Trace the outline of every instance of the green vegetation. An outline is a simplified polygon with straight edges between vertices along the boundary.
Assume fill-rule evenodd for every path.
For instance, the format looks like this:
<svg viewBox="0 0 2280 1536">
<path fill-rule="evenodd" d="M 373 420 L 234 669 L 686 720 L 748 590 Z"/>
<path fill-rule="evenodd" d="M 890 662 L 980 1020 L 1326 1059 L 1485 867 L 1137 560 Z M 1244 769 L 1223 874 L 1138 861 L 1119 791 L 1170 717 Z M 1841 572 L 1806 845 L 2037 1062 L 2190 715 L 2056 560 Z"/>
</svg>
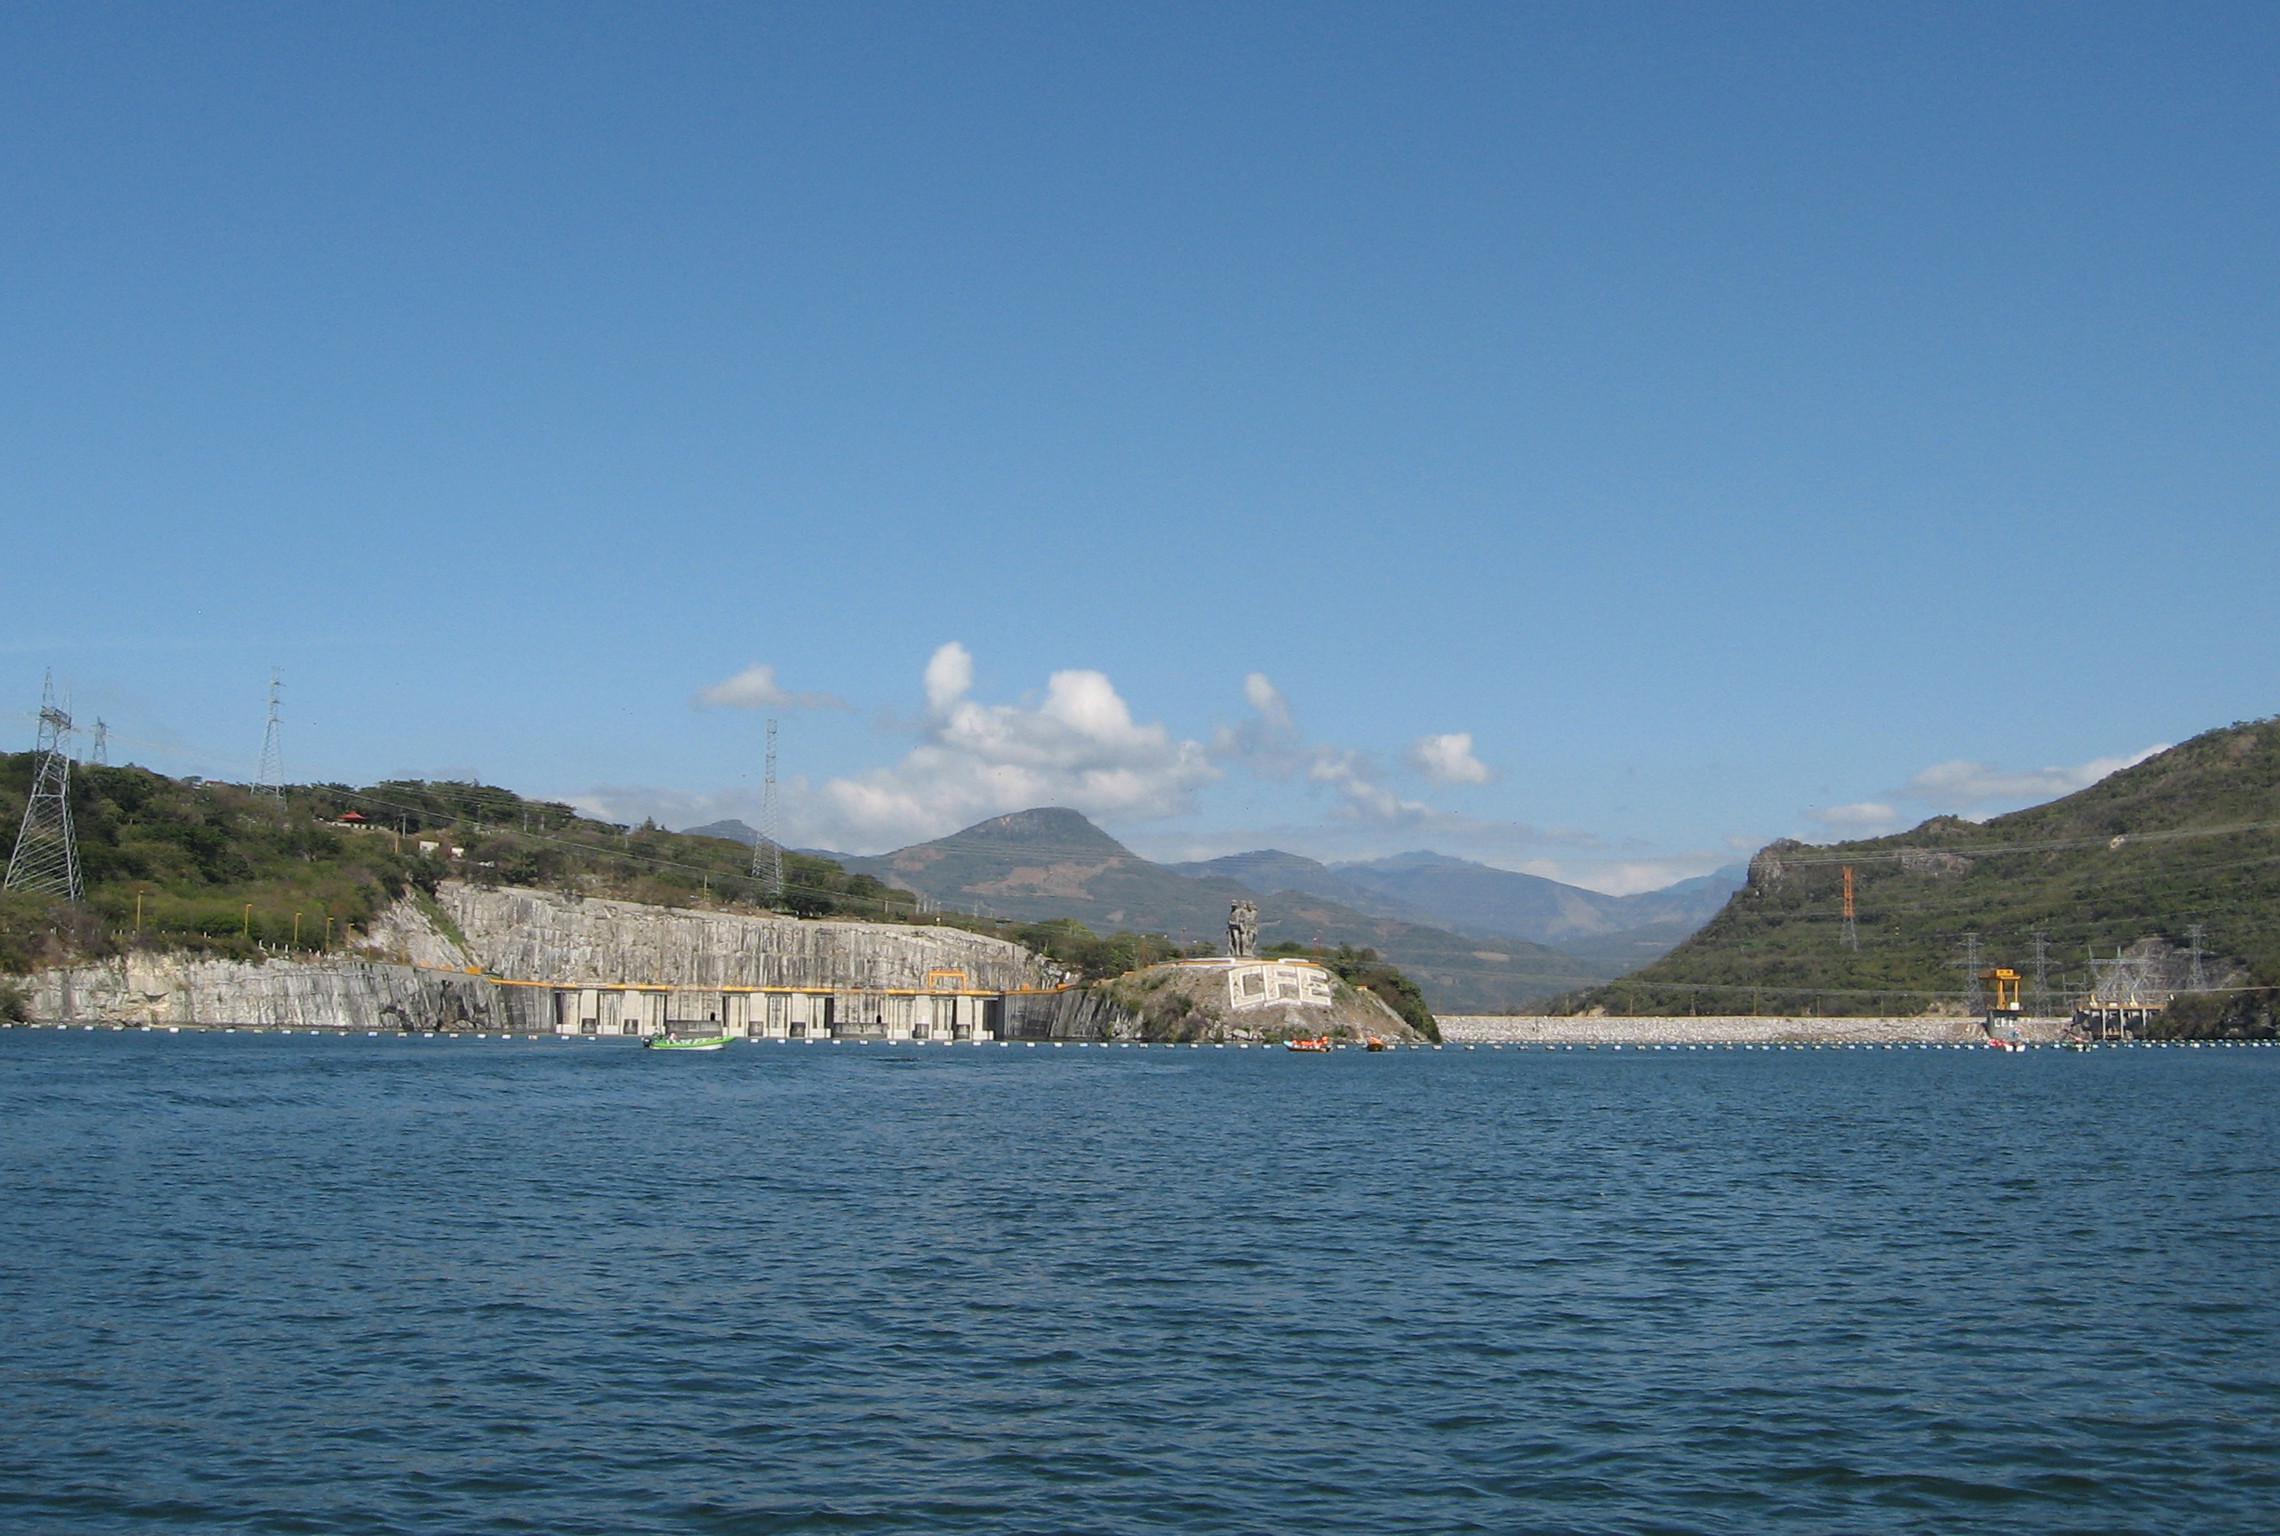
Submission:
<svg viewBox="0 0 2280 1536">
<path fill-rule="evenodd" d="M 705 905 L 757 911 L 771 906 L 750 873 L 750 850 L 720 840 L 596 822 L 559 803 L 533 801 L 478 783 L 391 781 L 361 789 L 335 784 L 290 786 L 282 798 L 254 794 L 241 786 L 171 779 L 137 767 L 76 767 L 72 776 L 72 811 L 87 898 L 83 906 L 19 893 L 0 897 L 0 974 L 19 974 L 74 958 L 101 958 L 131 947 L 192 949 L 233 958 L 337 949 L 353 941 L 385 907 L 408 892 L 428 899 L 442 878 L 541 886 L 567 894 L 606 896 L 665 905 Z M 916 920 L 917 898 L 819 859 L 786 854 L 784 896 L 774 909 L 810 916 L 838 913 L 888 920 Z M 37 760 L 29 753 L 0 756 L 0 830 L 19 827 Z M 440 908 L 428 902 L 430 915 L 450 934 Z"/>
<path fill-rule="evenodd" d="M 672 833 L 651 822 L 629 827 L 592 820 L 564 803 L 529 800 L 503 789 L 471 782 L 391 780 L 357 791 L 336 784 L 290 789 L 288 801 L 305 801 L 312 814 L 331 821 L 353 811 L 386 834 L 399 834 L 408 848 L 432 841 L 450 873 L 480 885 L 519 885 L 668 906 L 709 906 L 789 912 L 801 916 L 845 915 L 908 922 L 920 916 L 918 898 L 867 875 L 851 875 L 830 861 L 785 852 L 783 896 L 774 902 L 750 872 L 751 848 L 719 838 Z"/>
<path fill-rule="evenodd" d="M 1185 955 L 1188 951 L 1161 934 L 1118 933 L 1099 937 L 1083 923 L 1067 918 L 1014 925 L 1001 931 L 1003 935 L 1075 972 L 1083 981 L 1105 980 Z"/>
<path fill-rule="evenodd" d="M 1430 1041 L 1442 1040 L 1436 1019 L 1416 984 L 1403 972 L 1380 958 L 1375 950 L 1344 945 L 1326 948 L 1283 942 L 1266 947 L 1265 956 L 1307 958 L 1325 966 L 1343 982 L 1370 992 Z"/>
<path fill-rule="evenodd" d="M 0 970 L 18 973 L 71 956 L 103 956 L 134 944 L 197 948 L 242 957 L 289 948 L 316 949 L 339 944 L 411 885 L 432 887 L 442 867 L 399 852 L 390 839 L 359 835 L 320 825 L 304 807 L 230 786 L 177 781 L 134 767 L 80 767 L 72 775 L 72 810 L 87 901 L 82 907 L 20 893 L 0 898 Z M 19 826 L 36 759 L 32 753 L 0 757 L 0 828 Z"/>
<path fill-rule="evenodd" d="M 773 902 L 751 874 L 751 848 L 723 839 L 598 822 L 561 803 L 539 801 L 473 782 L 392 780 L 361 788 L 338 784 L 290 785 L 282 798 L 256 795 L 241 786 L 173 780 L 138 768 L 80 767 L 73 772 L 72 807 L 88 898 L 82 906 L 27 895 L 0 896 L 0 974 L 20 974 L 75 958 L 101 958 L 131 947 L 191 949 L 231 958 L 337 949 L 355 941 L 384 907 L 409 893 L 445 937 L 467 943 L 433 892 L 445 877 L 669 906 L 940 923 L 1021 943 L 1093 981 L 1179 956 L 1180 947 L 1160 934 L 1097 934 L 1073 919 L 1015 924 L 985 918 L 922 915 L 919 897 L 823 859 L 785 852 L 783 897 Z M 19 825 L 37 757 L 0 755 L 0 829 Z"/>
<path fill-rule="evenodd" d="M 1751 882 L 1702 930 L 1663 959 L 1612 984 L 1562 999 L 1561 1009 L 1638 1013 L 1908 1014 L 1960 1007 L 1965 983 L 1957 961 L 1965 934 L 1978 933 L 1984 965 L 2009 965 L 2032 977 L 2033 934 L 2047 935 L 2054 1007 L 2067 1006 L 2091 984 L 2090 958 L 2150 938 L 2182 950 L 2193 924 L 2203 927 L 2210 975 L 2254 988 L 2280 984 L 2280 720 L 2214 730 L 2061 800 L 1978 824 L 1946 816 L 1896 836 L 1822 846 L 1777 842 L 1753 860 Z M 2273 993 L 2234 991 L 2213 1000 L 2181 1001 L 2171 1026 L 2225 1032 L 2271 1018 Z M 1842 944 L 1843 870 L 1854 869 L 1860 945 L 1856 953 Z"/>
</svg>

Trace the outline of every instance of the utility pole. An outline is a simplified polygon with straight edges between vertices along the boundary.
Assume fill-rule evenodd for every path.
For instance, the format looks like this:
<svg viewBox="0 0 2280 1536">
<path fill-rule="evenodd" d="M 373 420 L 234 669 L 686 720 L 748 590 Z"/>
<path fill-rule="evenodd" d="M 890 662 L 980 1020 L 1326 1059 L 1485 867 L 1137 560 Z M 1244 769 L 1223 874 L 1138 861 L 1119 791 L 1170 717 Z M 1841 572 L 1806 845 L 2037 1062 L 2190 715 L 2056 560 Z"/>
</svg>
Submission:
<svg viewBox="0 0 2280 1536">
<path fill-rule="evenodd" d="M 1958 962 L 1964 972 L 1966 981 L 1964 998 L 1967 1015 L 1976 1018 L 1985 1018 L 1986 1014 L 1983 986 L 1980 975 L 1981 967 L 1980 935 L 1975 931 L 1964 934 L 1962 954 Z"/>
<path fill-rule="evenodd" d="M 2034 980 L 2034 1012 L 2036 1017 L 2049 1017 L 2051 1013 L 2048 980 L 2048 929 L 2038 927 L 2032 932 Z"/>
<path fill-rule="evenodd" d="M 1842 868 L 1843 894 L 1843 941 L 1847 950 L 1857 952 L 1859 947 L 1856 918 L 1855 897 L 1855 870 L 1849 865 Z"/>
<path fill-rule="evenodd" d="M 255 793 L 267 795 L 281 800 L 283 796 L 281 756 L 281 676 L 274 668 L 269 693 L 266 729 L 259 766 L 253 788 Z"/>
<path fill-rule="evenodd" d="M 2205 991 L 2207 984 L 2204 963 L 2205 925 L 2195 922 L 2186 930 L 2190 945 L 2189 954 L 2189 968 L 2186 990 L 2192 992 Z"/>
<path fill-rule="evenodd" d="M 71 716 L 56 704 L 51 675 L 44 681 L 34 782 L 1 889 L 48 895 L 78 903 L 84 896 L 69 803 L 69 740 L 73 727 Z"/>
<path fill-rule="evenodd" d="M 777 758 L 778 721 L 772 718 L 767 721 L 763 796 L 759 828 L 755 836 L 751 875 L 754 880 L 761 883 L 770 901 L 780 901 L 784 892 L 783 864 L 778 825 Z"/>
</svg>

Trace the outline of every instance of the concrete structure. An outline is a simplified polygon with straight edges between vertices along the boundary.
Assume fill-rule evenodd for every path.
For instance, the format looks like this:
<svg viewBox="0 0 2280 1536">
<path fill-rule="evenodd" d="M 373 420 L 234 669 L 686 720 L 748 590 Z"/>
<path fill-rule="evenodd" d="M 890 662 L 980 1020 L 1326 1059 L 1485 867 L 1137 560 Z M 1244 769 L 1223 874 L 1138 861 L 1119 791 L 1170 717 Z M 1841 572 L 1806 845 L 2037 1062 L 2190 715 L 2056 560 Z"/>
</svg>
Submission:
<svg viewBox="0 0 2280 1536">
<path fill-rule="evenodd" d="M 1453 1045 L 1488 1044 L 1608 1046 L 1808 1044 L 1859 1045 L 1911 1044 L 1984 1045 L 1987 1033 L 1979 1019 L 1931 1016 L 1881 1018 L 1737 1016 L 1553 1016 L 1511 1015 L 1473 1016 L 1436 1015 L 1444 1040 Z M 2015 1027 L 2020 1040 L 2052 1043 L 2064 1035 L 2065 1022 L 2053 1019 L 2025 1019 Z"/>
</svg>

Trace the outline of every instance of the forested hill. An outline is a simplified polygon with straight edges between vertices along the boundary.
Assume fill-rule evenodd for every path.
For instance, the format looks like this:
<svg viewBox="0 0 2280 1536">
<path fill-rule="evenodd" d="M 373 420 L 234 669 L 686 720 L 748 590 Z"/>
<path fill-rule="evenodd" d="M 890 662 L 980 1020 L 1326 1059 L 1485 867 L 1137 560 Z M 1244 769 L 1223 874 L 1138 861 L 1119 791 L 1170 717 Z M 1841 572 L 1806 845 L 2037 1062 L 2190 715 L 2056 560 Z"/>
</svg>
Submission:
<svg viewBox="0 0 2280 1536">
<path fill-rule="evenodd" d="M 79 906 L 21 892 L 0 896 L 0 973 L 108 953 L 135 942 L 245 955 L 343 947 L 387 903 L 449 877 L 614 896 L 661 905 L 711 905 L 907 921 L 917 917 L 915 897 L 822 860 L 787 853 L 780 898 L 752 876 L 750 849 L 646 826 L 622 827 L 589 819 L 570 807 L 474 783 L 391 781 L 361 787 L 333 784 L 287 786 L 282 796 L 258 795 L 239 785 L 172 779 L 140 768 L 73 767 L 71 809 L 87 899 Z M 0 755 L 0 831 L 13 847 L 38 759 L 35 753 Z"/>
<path fill-rule="evenodd" d="M 2210 985 L 2280 983 L 2280 719 L 2213 730 L 2063 799 L 1980 823 L 1944 816 L 1895 836 L 1826 845 L 1776 842 L 1753 859 L 1749 882 L 1708 925 L 1664 958 L 1622 980 L 1567 998 L 1563 1007 L 1624 1013 L 1753 1012 L 1909 1013 L 1962 1006 L 1967 935 L 1976 934 L 1983 964 L 2012 966 L 2032 977 L 2036 933 L 2044 934 L 2054 1007 L 2091 981 L 2090 957 L 2133 946 L 2184 980 L 2197 927 Z M 1858 949 L 1844 943 L 1843 884 L 1845 868 L 1854 870 Z M 2268 1009 L 2260 994 L 2234 992 L 2224 1006 Z"/>
</svg>

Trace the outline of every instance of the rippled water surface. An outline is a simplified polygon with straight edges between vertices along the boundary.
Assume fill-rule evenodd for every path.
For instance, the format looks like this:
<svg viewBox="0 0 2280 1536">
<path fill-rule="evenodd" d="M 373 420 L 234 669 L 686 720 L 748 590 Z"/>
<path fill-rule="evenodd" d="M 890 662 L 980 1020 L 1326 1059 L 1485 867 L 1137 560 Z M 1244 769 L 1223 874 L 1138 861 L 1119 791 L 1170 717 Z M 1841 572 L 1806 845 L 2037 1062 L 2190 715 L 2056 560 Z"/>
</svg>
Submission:
<svg viewBox="0 0 2280 1536">
<path fill-rule="evenodd" d="M 0 1529 L 599 1532 L 2267 1531 L 2279 1527 L 2280 1051 L 1455 1053 L 1313 1058 L 1245 1051 L 752 1046 L 681 1057 L 597 1043 L 10 1032 L 0 1043 Z"/>
</svg>

